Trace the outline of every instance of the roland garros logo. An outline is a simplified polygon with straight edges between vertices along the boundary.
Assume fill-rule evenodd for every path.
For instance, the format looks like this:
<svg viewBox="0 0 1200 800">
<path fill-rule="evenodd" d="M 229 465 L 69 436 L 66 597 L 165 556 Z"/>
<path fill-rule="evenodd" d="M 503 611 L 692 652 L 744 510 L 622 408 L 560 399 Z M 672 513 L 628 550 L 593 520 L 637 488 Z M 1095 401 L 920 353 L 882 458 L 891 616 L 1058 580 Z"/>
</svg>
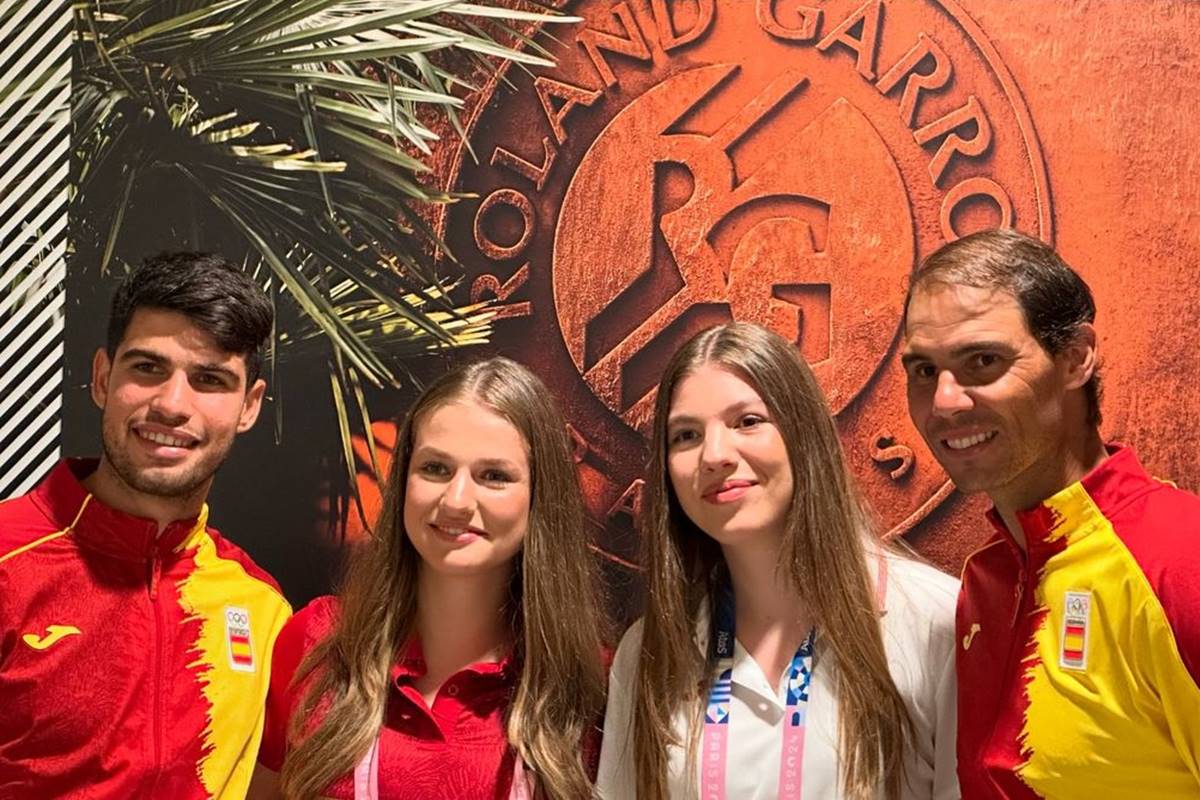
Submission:
<svg viewBox="0 0 1200 800">
<path fill-rule="evenodd" d="M 570 415 L 593 518 L 610 528 L 636 505 L 653 391 L 666 359 L 681 342 L 705 325 L 732 319 L 760 322 L 793 341 L 814 369 L 833 409 L 853 467 L 893 533 L 907 532 L 948 495 L 949 483 L 908 422 L 896 349 L 906 277 L 924 254 L 972 230 L 1009 223 L 1049 240 L 1051 217 L 1044 164 L 1027 110 L 1012 77 L 980 27 L 950 0 L 882 0 L 798 4 L 787 0 L 584 0 L 564 9 L 584 20 L 558 35 L 557 67 L 531 76 L 509 69 L 471 120 L 470 138 L 478 162 L 463 156 L 454 167 L 449 185 L 479 198 L 453 206 L 442 223 L 467 268 L 472 299 L 494 298 L 499 304 L 498 349 L 529 364 L 546 376 Z"/>
</svg>

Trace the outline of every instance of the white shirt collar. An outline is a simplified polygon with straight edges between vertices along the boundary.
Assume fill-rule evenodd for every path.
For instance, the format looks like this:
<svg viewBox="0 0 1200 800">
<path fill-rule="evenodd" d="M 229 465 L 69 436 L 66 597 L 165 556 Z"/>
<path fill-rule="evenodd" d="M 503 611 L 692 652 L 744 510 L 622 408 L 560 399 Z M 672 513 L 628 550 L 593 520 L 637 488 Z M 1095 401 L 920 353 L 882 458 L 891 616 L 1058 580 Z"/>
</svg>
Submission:
<svg viewBox="0 0 1200 800">
<path fill-rule="evenodd" d="M 732 683 L 752 692 L 783 711 L 784 703 L 781 697 L 781 691 L 773 690 L 762 669 L 735 636 L 732 673 L 731 677 Z M 703 653 L 707 652 L 710 630 L 708 604 L 702 604 L 696 621 L 697 642 Z M 783 685 L 783 675 L 779 676 L 779 686 Z"/>
</svg>

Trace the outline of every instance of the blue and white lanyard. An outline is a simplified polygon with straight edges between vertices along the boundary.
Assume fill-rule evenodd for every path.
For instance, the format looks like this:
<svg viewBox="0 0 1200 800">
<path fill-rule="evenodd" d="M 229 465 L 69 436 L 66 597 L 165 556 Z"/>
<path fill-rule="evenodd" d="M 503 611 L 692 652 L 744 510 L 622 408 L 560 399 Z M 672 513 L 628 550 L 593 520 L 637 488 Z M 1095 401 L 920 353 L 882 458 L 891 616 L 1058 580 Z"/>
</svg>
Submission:
<svg viewBox="0 0 1200 800">
<path fill-rule="evenodd" d="M 731 714 L 732 674 L 735 644 L 734 607 L 732 592 L 726 592 L 717 604 L 711 649 L 717 660 L 719 675 L 710 689 L 702 735 L 701 800 L 725 800 L 726 794 L 728 731 Z M 802 767 L 815 635 L 815 628 L 810 631 L 793 656 L 786 677 L 786 711 L 783 723 L 783 737 L 777 797 L 781 800 L 798 800 L 801 796 Z"/>
</svg>

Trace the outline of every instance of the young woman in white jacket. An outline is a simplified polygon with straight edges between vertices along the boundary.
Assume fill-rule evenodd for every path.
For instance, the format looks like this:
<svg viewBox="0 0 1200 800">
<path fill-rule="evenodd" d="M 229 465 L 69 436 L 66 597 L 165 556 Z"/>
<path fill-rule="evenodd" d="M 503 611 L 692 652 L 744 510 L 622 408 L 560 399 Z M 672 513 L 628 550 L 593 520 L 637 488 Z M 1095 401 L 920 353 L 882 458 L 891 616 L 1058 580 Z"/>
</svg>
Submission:
<svg viewBox="0 0 1200 800">
<path fill-rule="evenodd" d="M 644 527 L 647 582 L 646 615 L 623 637 L 612 668 L 598 782 L 599 795 L 609 800 L 818 798 L 946 799 L 959 797 L 955 771 L 954 611 L 958 582 L 880 542 L 846 465 L 833 420 L 814 377 L 791 343 L 756 325 L 734 323 L 706 330 L 687 343 L 668 365 L 658 389 Z"/>
</svg>

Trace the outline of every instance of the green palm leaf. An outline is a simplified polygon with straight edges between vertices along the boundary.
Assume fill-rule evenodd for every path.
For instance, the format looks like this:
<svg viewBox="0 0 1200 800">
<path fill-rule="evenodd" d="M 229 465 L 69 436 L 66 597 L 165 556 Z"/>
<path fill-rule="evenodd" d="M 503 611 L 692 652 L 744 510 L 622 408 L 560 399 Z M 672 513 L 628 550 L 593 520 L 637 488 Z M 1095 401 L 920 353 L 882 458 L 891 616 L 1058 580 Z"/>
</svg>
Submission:
<svg viewBox="0 0 1200 800">
<path fill-rule="evenodd" d="M 446 296 L 457 263 L 413 204 L 452 202 L 457 198 L 421 181 L 429 167 L 421 160 L 438 138 L 429 119 L 439 115 L 461 134 L 459 90 L 469 84 L 447 65 L 513 61 L 527 68 L 551 65 L 550 52 L 532 38 L 545 23 L 570 20 L 546 8 L 531 11 L 455 0 L 89 0 L 76 4 L 78 47 L 72 85 L 73 211 L 76 252 L 94 252 L 102 276 L 111 264 L 135 261 L 125 230 L 144 188 L 172 182 L 207 206 L 200 212 L 236 231 L 276 301 L 279 322 L 271 363 L 317 359 L 330 365 L 333 402 L 346 454 L 355 429 L 369 437 L 370 421 L 363 385 L 398 386 L 407 379 L 406 361 L 432 351 L 487 341 L 491 316 L 483 306 L 455 307 Z"/>
</svg>

